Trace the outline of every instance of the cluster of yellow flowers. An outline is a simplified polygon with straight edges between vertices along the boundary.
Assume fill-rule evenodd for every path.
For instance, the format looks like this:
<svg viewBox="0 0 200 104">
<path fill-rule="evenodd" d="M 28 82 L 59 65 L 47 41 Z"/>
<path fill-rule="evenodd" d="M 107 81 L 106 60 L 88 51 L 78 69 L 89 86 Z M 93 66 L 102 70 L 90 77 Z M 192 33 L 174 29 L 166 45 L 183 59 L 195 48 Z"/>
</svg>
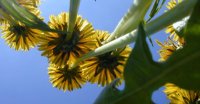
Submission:
<svg viewBox="0 0 200 104">
<path fill-rule="evenodd" d="M 164 94 L 165 92 L 167 96 L 170 101 L 170 104 L 199 104 L 200 98 L 200 91 L 185 90 L 185 89 L 180 88 L 174 84 L 170 83 L 167 83 L 165 86 Z M 183 48 L 185 43 L 184 38 L 179 36 L 180 34 L 180 30 L 176 30 L 178 29 L 173 25 L 167 26 L 166 33 L 170 33 L 168 40 L 164 42 L 164 44 L 158 41 L 157 40 L 158 45 L 162 48 L 159 51 L 160 57 L 160 61 L 166 61 L 169 57 L 170 56 L 177 50 Z M 182 0 L 170 0 L 167 5 L 167 8 L 170 9 L 174 8 L 178 3 L 182 2 Z M 182 21 L 185 22 L 187 21 Z"/>
<path fill-rule="evenodd" d="M 64 91 L 68 90 L 71 91 L 74 89 L 82 88 L 80 87 L 87 82 L 94 83 L 104 86 L 110 84 L 114 79 L 119 78 L 123 79 L 124 66 L 129 55 L 132 49 L 128 46 L 108 52 L 107 53 L 92 57 L 84 61 L 79 63 L 76 67 L 69 67 L 85 54 L 103 45 L 110 35 L 107 31 L 97 30 L 94 29 L 91 23 L 84 19 L 80 16 L 77 16 L 75 24 L 74 30 L 71 35 L 67 31 L 69 24 L 69 13 L 64 12 L 56 16 L 50 16 L 50 21 L 49 19 L 48 26 L 52 29 L 61 31 L 65 31 L 63 33 L 47 32 L 42 31 L 37 29 L 31 28 L 16 20 L 9 15 L 5 17 L 0 16 L 0 22 L 3 36 L 2 36 L 10 47 L 16 50 L 22 50 L 27 51 L 31 48 L 38 46 L 40 51 L 42 51 L 42 55 L 48 58 L 49 62 L 48 73 L 50 78 L 50 82 L 57 88 Z M 166 89 L 164 91 L 169 99 L 170 99 L 172 104 L 190 104 L 195 102 L 200 99 L 200 95 L 199 91 L 189 91 L 179 88 L 173 84 L 169 83 L 165 85 Z M 185 42 L 183 38 L 179 37 L 178 33 L 173 24 L 167 27 L 166 33 L 170 33 L 169 38 L 164 44 L 158 41 L 157 42 L 161 48 L 159 52 L 160 56 L 160 61 L 166 61 L 167 59 L 172 53 L 181 48 L 184 47 Z M 40 4 L 40 0 L 17 0 L 18 4 L 26 9 L 35 15 L 42 20 L 38 6 Z M 173 8 L 183 0 L 170 0 L 167 6 L 168 10 Z"/>
<path fill-rule="evenodd" d="M 131 50 L 132 49 L 128 46 L 121 49 L 117 49 L 107 53 L 97 56 L 88 59 L 84 61 L 79 63 L 79 65 L 74 68 L 72 68 L 69 66 L 85 54 L 103 45 L 104 41 L 109 37 L 109 33 L 105 31 L 98 30 L 94 30 L 93 26 L 88 21 L 84 19 L 80 16 L 77 16 L 73 33 L 70 36 L 67 31 L 69 24 L 69 13 L 64 12 L 56 16 L 50 16 L 50 21 L 49 19 L 48 26 L 52 29 L 58 30 L 60 31 L 64 31 L 65 33 L 46 32 L 31 28 L 26 26 L 22 23 L 18 21 L 11 17 L 11 19 L 4 18 L 0 18 L 1 22 L 1 26 L 3 37 L 9 46 L 17 50 L 24 50 L 26 51 L 33 47 L 38 46 L 40 51 L 42 51 L 42 55 L 48 58 L 49 62 L 48 75 L 49 73 L 50 81 L 54 87 L 65 91 L 67 90 L 71 91 L 75 89 L 81 88 L 82 85 L 87 82 L 96 83 L 103 86 L 111 83 L 114 79 L 119 78 L 123 79 L 124 66 Z M 28 10 L 42 20 L 42 17 L 40 17 L 40 12 L 37 8 L 40 3 L 40 0 L 16 0 L 20 5 Z"/>
</svg>

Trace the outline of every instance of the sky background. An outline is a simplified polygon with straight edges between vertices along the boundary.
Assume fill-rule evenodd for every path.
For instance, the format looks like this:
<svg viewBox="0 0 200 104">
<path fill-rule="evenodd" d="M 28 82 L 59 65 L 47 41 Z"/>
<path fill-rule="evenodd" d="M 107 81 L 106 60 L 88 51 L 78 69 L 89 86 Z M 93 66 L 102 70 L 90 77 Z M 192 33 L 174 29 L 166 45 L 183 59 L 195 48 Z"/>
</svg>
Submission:
<svg viewBox="0 0 200 104">
<path fill-rule="evenodd" d="M 92 104 L 99 94 L 103 88 L 95 84 L 90 84 L 88 83 L 82 87 L 82 89 L 71 91 L 73 92 L 64 92 L 52 87 L 48 77 L 47 71 L 48 63 L 47 58 L 41 56 L 41 52 L 37 50 L 37 48 L 32 49 L 27 52 L 20 51 L 16 51 L 10 48 L 1 37 L 0 42 L 0 74 L 0 103 L 3 104 L 67 104 Z M 107 31 L 112 32 L 120 19 L 126 13 L 132 2 L 132 0 L 95 0 L 82 0 L 80 6 L 79 10 L 79 14 L 93 24 L 94 28 Z M 42 0 L 42 4 L 40 5 L 40 9 L 45 20 L 47 23 L 50 15 L 57 15 L 63 12 L 67 12 L 69 7 L 69 0 Z M 163 31 L 161 31 L 152 36 L 153 44 L 154 42 L 154 47 L 149 45 L 153 54 L 154 60 L 158 60 L 159 58 L 158 52 L 159 46 L 155 43 L 155 39 L 162 41 L 168 37 Z M 163 90 L 163 87 L 154 92 L 152 97 L 154 102 L 157 104 L 165 104 L 168 102 L 161 90 Z M 166 9 L 164 6 L 161 11 L 158 15 L 162 14 Z"/>
</svg>

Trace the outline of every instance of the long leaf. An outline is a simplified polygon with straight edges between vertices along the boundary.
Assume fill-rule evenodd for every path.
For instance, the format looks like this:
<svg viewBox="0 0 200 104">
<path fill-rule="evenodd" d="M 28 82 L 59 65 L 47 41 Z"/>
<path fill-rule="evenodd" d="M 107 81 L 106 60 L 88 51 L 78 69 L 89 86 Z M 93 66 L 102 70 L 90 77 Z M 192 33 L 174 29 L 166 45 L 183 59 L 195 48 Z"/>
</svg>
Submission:
<svg viewBox="0 0 200 104">
<path fill-rule="evenodd" d="M 162 0 L 161 4 L 159 6 L 160 0 L 155 0 L 153 7 L 149 15 L 149 18 L 145 21 L 148 22 L 160 11 L 160 10 L 164 4 L 166 0 Z"/>
</svg>

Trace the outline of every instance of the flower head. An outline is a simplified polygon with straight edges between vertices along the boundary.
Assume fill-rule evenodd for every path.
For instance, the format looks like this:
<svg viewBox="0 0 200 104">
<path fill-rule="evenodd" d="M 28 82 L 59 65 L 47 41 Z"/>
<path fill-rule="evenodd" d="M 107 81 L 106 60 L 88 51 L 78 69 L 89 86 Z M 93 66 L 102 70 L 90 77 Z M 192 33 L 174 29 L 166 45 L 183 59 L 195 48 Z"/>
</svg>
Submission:
<svg viewBox="0 0 200 104">
<path fill-rule="evenodd" d="M 119 78 L 123 78 L 124 66 L 131 50 L 131 48 L 129 48 L 128 46 L 122 49 L 118 49 L 114 51 L 108 52 L 104 54 L 97 56 L 91 58 L 87 60 L 83 63 L 82 67 L 85 73 L 86 74 L 89 81 L 89 82 L 93 83 L 97 83 L 102 85 L 103 86 L 111 83 L 114 79 Z M 108 38 L 109 34 L 107 32 L 101 31 L 96 31 L 97 35 L 97 39 L 98 41 L 96 45 L 97 45 L 97 47 L 101 46 L 103 41 Z"/>
<path fill-rule="evenodd" d="M 25 51 L 30 49 L 31 48 L 35 47 L 38 43 L 39 41 L 39 37 L 42 33 L 42 32 L 36 29 L 33 29 L 24 25 L 24 24 L 18 21 L 13 19 L 12 22 L 9 18 L 7 21 L 7 18 L 0 18 L 2 24 L 1 27 L 3 36 L 2 36 L 6 41 L 6 42 L 11 48 L 15 48 L 15 50 L 25 50 Z M 40 18 L 42 17 L 39 17 L 40 13 L 40 12 L 37 8 L 36 4 L 35 3 L 39 1 L 37 0 L 17 0 L 17 1 L 19 4 L 20 5 L 28 10 L 32 13 Z M 11 16 L 10 18 L 12 18 Z"/>
<path fill-rule="evenodd" d="M 165 88 L 164 92 L 168 95 L 167 96 L 170 101 L 170 104 L 199 104 L 200 100 L 200 92 L 198 91 L 185 90 L 181 88 L 180 88 L 177 86 L 173 84 L 169 83 L 165 85 L 166 90 Z"/>
<path fill-rule="evenodd" d="M 53 86 L 61 90 L 66 91 L 66 90 L 73 91 L 71 90 L 81 88 L 81 84 L 82 86 L 86 81 L 87 80 L 83 77 L 83 73 L 79 66 L 77 66 L 77 67 L 73 69 L 69 69 L 69 67 L 70 66 L 66 65 L 63 67 L 58 67 L 52 64 L 51 63 L 48 69 L 49 71 L 48 73 L 50 78 L 50 82 L 54 85 Z"/>
<path fill-rule="evenodd" d="M 29 50 L 31 48 L 35 47 L 39 41 L 39 38 L 38 40 L 40 33 L 40 31 L 36 29 L 32 29 L 18 22 L 18 24 L 13 24 L 15 25 L 10 24 L 2 25 L 2 33 L 4 34 L 3 37 L 6 41 L 8 45 L 12 48 L 15 48 L 17 50 Z"/>
<path fill-rule="evenodd" d="M 160 41 L 157 40 L 157 42 L 156 40 L 157 44 L 162 48 L 159 50 L 160 58 L 159 60 L 162 61 L 166 61 L 169 57 L 170 56 L 174 53 L 172 52 L 176 52 L 175 51 L 182 48 L 184 44 L 184 42 L 180 41 L 176 42 L 178 41 L 174 41 L 169 38 L 169 40 L 164 42 L 165 43 L 161 43 Z"/>
<path fill-rule="evenodd" d="M 71 62 L 75 61 L 75 60 L 95 48 L 95 33 L 91 24 L 85 20 L 83 20 L 79 15 L 76 20 L 76 24 L 73 31 L 71 39 L 67 40 L 66 39 L 67 33 L 49 33 L 44 37 L 39 46 L 39 50 L 43 51 L 42 55 L 43 55 L 49 58 L 49 62 L 58 66 L 61 66 L 66 64 L 70 61 Z M 60 15 L 56 16 L 51 16 L 50 19 L 49 26 L 54 29 L 63 31 L 67 31 L 68 23 L 68 13 L 61 13 Z"/>
</svg>

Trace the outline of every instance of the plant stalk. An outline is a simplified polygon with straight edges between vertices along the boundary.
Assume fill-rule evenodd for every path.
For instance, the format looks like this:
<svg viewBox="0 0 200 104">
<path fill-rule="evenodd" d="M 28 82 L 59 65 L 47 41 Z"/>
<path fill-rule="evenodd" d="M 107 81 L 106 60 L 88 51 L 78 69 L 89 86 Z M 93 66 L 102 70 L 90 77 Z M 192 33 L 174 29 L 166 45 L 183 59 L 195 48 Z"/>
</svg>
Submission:
<svg viewBox="0 0 200 104">
<path fill-rule="evenodd" d="M 109 37 L 106 41 L 106 43 L 107 43 L 121 36 L 130 32 L 135 29 L 136 29 L 140 22 L 141 21 L 144 19 L 145 15 L 149 8 L 152 3 L 153 0 L 133 0 L 133 3 L 128 11 L 120 21 L 114 31 Z"/>
<path fill-rule="evenodd" d="M 68 28 L 67 32 L 66 41 L 70 40 L 73 34 L 74 29 L 76 22 L 76 20 L 77 16 L 80 3 L 80 0 L 70 0 L 70 4 L 69 17 Z"/>
<path fill-rule="evenodd" d="M 7 21 L 11 24 L 17 24 L 17 21 L 13 19 L 9 14 L 8 16 L 8 12 L 7 14 L 5 10 L 2 9 L 4 8 L 0 8 L 0 18 L 6 18 L 4 19 L 9 20 Z"/>
<path fill-rule="evenodd" d="M 145 25 L 144 28 L 147 35 L 151 35 L 156 32 L 159 31 L 173 23 L 178 21 L 183 18 L 189 15 L 193 9 L 193 8 L 195 4 L 198 0 L 184 0 L 183 2 L 178 5 L 174 8 L 170 10 L 154 20 Z M 91 51 L 83 56 L 76 61 L 71 67 L 75 67 L 76 66 L 82 61 L 91 57 L 97 56 L 108 52 L 113 50 L 117 48 L 121 48 L 133 42 L 135 42 L 138 34 L 138 32 L 136 28 L 135 30 L 127 34 L 112 41 L 98 48 L 93 51 Z"/>
</svg>

